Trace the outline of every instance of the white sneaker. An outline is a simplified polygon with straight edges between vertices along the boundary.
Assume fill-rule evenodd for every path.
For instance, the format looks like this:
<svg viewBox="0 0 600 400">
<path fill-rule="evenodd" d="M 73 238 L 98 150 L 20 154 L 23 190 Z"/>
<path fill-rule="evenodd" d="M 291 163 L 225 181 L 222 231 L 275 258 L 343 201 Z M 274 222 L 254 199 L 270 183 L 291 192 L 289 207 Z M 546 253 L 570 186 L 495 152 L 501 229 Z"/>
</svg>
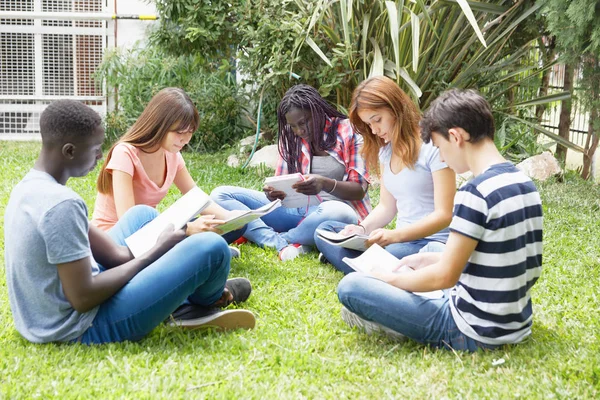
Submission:
<svg viewBox="0 0 600 400">
<path fill-rule="evenodd" d="M 181 327 L 187 329 L 212 328 L 220 331 L 224 331 L 238 329 L 252 329 L 255 325 L 255 317 L 252 312 L 242 309 L 232 309 L 222 310 L 215 308 L 210 309 L 199 306 L 193 306 L 186 308 L 187 312 L 182 315 L 172 315 L 167 322 L 169 325 Z"/>
<path fill-rule="evenodd" d="M 241 252 L 237 247 L 229 246 L 230 254 L 231 254 L 231 258 L 239 258 L 241 254 Z"/>
<path fill-rule="evenodd" d="M 308 246 L 297 244 L 291 244 L 283 248 L 279 253 L 279 257 L 281 261 L 289 261 L 294 259 L 300 255 L 310 252 L 311 248 L 312 247 Z"/>
<path fill-rule="evenodd" d="M 351 327 L 357 327 L 361 331 L 366 333 L 370 335 L 373 334 L 382 334 L 389 337 L 391 339 L 401 341 L 406 340 L 406 336 L 402 335 L 402 334 L 384 326 L 378 323 L 366 320 L 362 318 L 356 314 L 352 312 L 343 306 L 341 312 L 342 319 Z"/>
</svg>

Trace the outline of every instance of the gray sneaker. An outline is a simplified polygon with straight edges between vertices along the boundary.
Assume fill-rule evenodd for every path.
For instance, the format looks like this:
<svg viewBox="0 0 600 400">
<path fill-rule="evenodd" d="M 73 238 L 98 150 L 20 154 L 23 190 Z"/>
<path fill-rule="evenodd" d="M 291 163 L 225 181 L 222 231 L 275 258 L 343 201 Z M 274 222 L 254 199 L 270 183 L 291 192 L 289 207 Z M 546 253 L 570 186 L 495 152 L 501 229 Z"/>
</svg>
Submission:
<svg viewBox="0 0 600 400">
<path fill-rule="evenodd" d="M 181 327 L 187 329 L 212 328 L 223 331 L 238 329 L 252 329 L 255 325 L 255 318 L 253 313 L 247 310 L 237 309 L 222 310 L 217 308 L 209 308 L 193 305 L 189 305 L 183 309 L 179 309 L 173 313 L 167 323 L 168 325 Z"/>
<path fill-rule="evenodd" d="M 231 258 L 239 258 L 241 254 L 241 252 L 238 248 L 233 246 L 229 246 L 230 254 L 231 254 Z"/>
<path fill-rule="evenodd" d="M 369 335 L 374 334 L 381 334 L 387 336 L 391 339 L 399 341 L 405 341 L 407 337 L 399 333 L 378 323 L 366 320 L 362 318 L 356 314 L 352 312 L 343 306 L 341 312 L 342 319 L 351 327 L 357 327 L 357 329 Z"/>
</svg>

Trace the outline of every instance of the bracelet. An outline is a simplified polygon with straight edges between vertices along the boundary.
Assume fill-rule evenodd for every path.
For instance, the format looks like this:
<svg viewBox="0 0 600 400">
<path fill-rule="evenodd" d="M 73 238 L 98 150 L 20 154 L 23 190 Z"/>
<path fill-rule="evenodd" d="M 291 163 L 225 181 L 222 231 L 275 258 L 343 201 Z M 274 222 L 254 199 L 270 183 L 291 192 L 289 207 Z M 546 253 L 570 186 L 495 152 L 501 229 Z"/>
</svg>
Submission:
<svg viewBox="0 0 600 400">
<path fill-rule="evenodd" d="M 366 227 L 365 227 L 361 224 L 359 223 L 355 225 L 362 227 L 363 229 L 364 234 L 368 233 L 366 231 Z"/>
<path fill-rule="evenodd" d="M 337 180 L 334 180 L 334 184 L 333 188 L 329 191 L 326 193 L 332 194 L 335 189 L 337 185 Z"/>
</svg>

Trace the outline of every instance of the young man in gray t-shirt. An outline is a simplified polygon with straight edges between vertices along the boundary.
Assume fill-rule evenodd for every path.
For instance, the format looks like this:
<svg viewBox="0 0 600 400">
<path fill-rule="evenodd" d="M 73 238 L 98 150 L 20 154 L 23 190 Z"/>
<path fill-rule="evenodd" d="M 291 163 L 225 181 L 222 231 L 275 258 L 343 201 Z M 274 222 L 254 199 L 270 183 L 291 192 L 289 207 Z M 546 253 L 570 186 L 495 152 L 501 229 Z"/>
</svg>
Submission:
<svg viewBox="0 0 600 400">
<path fill-rule="evenodd" d="M 172 226 L 163 232 L 152 249 L 135 259 L 123 240 L 157 216 L 156 210 L 146 206 L 137 206 L 131 209 L 108 234 L 88 224 L 88 210 L 82 198 L 65 185 L 69 178 L 88 175 L 101 157 L 104 132 L 99 115 L 81 102 L 63 100 L 51 103 L 41 115 L 42 150 L 33 168 L 12 191 L 5 215 L 5 251 L 6 273 L 10 304 L 17 330 L 31 342 L 80 341 L 88 344 L 141 339 L 178 308 L 171 323 L 188 327 L 215 326 L 219 328 L 252 328 L 255 322 L 253 314 L 245 310 L 220 310 L 216 307 L 247 298 L 250 292 L 249 281 L 240 279 L 228 281 L 230 254 L 227 244 L 217 233 L 205 231 L 186 237 L 188 233 L 197 232 L 202 221 L 190 224 L 187 230 L 174 231 Z"/>
</svg>

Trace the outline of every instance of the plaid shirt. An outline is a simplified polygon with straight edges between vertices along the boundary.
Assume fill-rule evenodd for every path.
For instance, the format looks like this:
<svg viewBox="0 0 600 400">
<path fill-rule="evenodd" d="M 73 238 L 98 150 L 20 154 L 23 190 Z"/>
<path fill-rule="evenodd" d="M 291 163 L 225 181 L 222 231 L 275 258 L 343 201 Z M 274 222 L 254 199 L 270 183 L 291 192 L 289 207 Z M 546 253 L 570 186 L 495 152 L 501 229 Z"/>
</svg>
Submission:
<svg viewBox="0 0 600 400">
<path fill-rule="evenodd" d="M 344 181 L 359 182 L 365 191 L 365 195 L 363 199 L 359 201 L 349 201 L 341 200 L 352 206 L 359 216 L 359 221 L 363 220 L 371 210 L 371 206 L 369 196 L 366 192 L 370 179 L 365 164 L 364 159 L 360 156 L 359 151 L 363 141 L 362 137 L 354 132 L 351 127 L 349 119 L 339 120 L 337 132 L 337 142 L 334 148 L 326 152 L 345 167 Z M 310 152 L 310 145 L 302 138 L 301 161 L 301 174 L 309 174 L 311 170 L 312 155 Z M 275 175 L 283 175 L 288 174 L 287 162 L 286 164 L 280 155 L 276 167 Z M 332 122 L 328 119 L 326 122 L 324 137 Z"/>
</svg>

